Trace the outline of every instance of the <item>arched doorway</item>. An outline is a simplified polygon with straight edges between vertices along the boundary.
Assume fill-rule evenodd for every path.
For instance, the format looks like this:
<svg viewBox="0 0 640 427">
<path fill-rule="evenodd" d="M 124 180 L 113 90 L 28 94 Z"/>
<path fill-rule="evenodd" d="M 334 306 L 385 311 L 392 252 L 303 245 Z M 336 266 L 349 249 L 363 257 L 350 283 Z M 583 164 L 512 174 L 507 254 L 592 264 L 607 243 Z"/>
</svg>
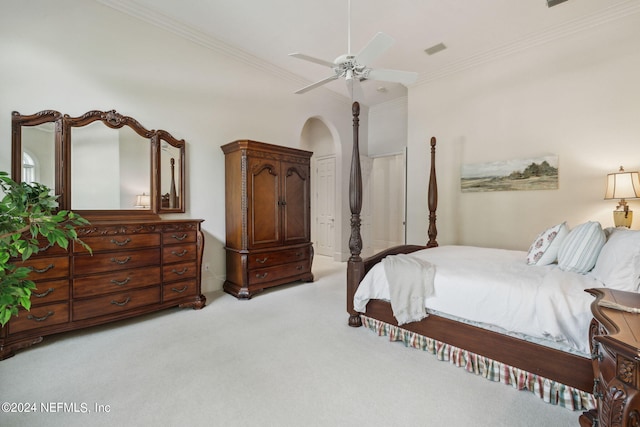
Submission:
<svg viewBox="0 0 640 427">
<path fill-rule="evenodd" d="M 313 117 L 307 120 L 303 127 L 301 134 L 301 145 L 304 149 L 308 149 L 314 153 L 311 159 L 311 189 L 312 193 L 311 204 L 311 237 L 316 255 L 330 256 L 338 261 L 340 250 L 340 240 L 339 213 L 341 208 L 340 201 L 340 195 L 337 185 L 339 181 L 339 159 L 336 153 L 337 138 L 330 128 L 322 119 Z"/>
</svg>

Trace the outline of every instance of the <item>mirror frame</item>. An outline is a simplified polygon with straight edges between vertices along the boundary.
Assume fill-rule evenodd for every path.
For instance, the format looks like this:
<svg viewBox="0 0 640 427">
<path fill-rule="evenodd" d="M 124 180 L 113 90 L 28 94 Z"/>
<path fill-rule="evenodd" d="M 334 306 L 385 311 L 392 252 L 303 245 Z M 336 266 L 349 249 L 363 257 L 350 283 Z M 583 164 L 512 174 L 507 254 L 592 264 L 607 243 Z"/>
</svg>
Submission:
<svg viewBox="0 0 640 427">
<path fill-rule="evenodd" d="M 13 180 L 17 182 L 22 182 L 22 168 L 23 164 L 22 153 L 22 127 L 34 127 L 46 123 L 54 123 L 54 188 L 51 188 L 58 197 L 58 201 L 61 206 L 64 189 L 64 185 L 62 176 L 59 172 L 62 168 L 62 114 L 54 110 L 44 110 L 35 114 L 29 115 L 21 115 L 16 111 L 12 111 L 12 164 L 11 175 Z"/>
<path fill-rule="evenodd" d="M 51 122 L 55 123 L 55 194 L 58 195 L 59 209 L 70 210 L 72 205 L 71 194 L 72 179 L 71 172 L 72 128 L 85 126 L 98 120 L 109 128 L 116 129 L 128 126 L 138 134 L 149 141 L 150 157 L 150 191 L 151 201 L 149 209 L 83 210 L 74 210 L 86 217 L 107 219 L 122 217 L 144 218 L 146 216 L 156 216 L 160 213 L 185 213 L 186 141 L 177 139 L 165 130 L 149 130 L 131 117 L 122 115 L 114 110 L 106 111 L 93 110 L 75 118 L 53 110 L 44 110 L 32 115 L 22 115 L 15 110 L 12 114 L 12 179 L 20 183 L 22 179 L 22 126 L 36 126 L 43 123 Z M 180 159 L 176 162 L 179 187 L 176 207 L 162 207 L 160 154 L 161 140 L 179 149 Z"/>
</svg>

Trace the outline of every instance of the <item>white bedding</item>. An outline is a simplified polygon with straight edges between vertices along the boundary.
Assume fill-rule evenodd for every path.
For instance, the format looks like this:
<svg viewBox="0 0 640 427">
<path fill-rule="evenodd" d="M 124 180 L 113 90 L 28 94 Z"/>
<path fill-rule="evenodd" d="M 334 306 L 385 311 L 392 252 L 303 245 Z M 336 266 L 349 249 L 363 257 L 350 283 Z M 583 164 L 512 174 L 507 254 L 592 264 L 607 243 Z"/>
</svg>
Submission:
<svg viewBox="0 0 640 427">
<path fill-rule="evenodd" d="M 490 329 L 502 331 L 508 334 L 529 337 L 534 341 L 567 351 L 589 354 L 588 334 L 592 314 L 589 307 L 594 298 L 583 290 L 594 287 L 603 287 L 602 283 L 590 276 L 560 270 L 555 264 L 544 266 L 526 265 L 526 252 L 464 246 L 442 246 L 415 252 L 411 255 L 435 264 L 434 295 L 425 298 L 425 306 L 431 312 L 437 312 L 449 317 L 461 318 Z M 380 262 L 369 271 L 357 289 L 354 299 L 354 310 L 366 313 L 366 305 L 369 299 L 389 300 L 389 288 L 382 265 Z"/>
</svg>

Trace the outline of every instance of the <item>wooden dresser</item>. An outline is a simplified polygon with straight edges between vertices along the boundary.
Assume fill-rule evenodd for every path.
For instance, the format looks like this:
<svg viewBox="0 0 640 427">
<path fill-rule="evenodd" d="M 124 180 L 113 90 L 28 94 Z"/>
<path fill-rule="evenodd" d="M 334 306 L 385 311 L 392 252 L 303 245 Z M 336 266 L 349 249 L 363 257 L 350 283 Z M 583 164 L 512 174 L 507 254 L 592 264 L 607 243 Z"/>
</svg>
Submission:
<svg viewBox="0 0 640 427">
<path fill-rule="evenodd" d="M 79 238 L 92 248 L 92 255 L 76 242 L 67 250 L 54 246 L 37 254 L 23 264 L 33 269 L 32 278 L 38 288 L 32 293 L 32 307 L 29 312 L 23 311 L 0 330 L 0 360 L 12 356 L 16 350 L 38 343 L 44 336 L 124 319 L 174 306 L 200 308 L 205 306 L 205 298 L 201 293 L 201 266 L 204 242 L 200 226 L 201 220 L 156 220 L 92 221 L 91 225 L 78 229 Z"/>
<path fill-rule="evenodd" d="M 225 154 L 226 204 L 226 280 L 223 287 L 225 291 L 239 298 L 247 299 L 266 288 L 299 280 L 313 282 L 312 268 L 313 250 L 310 238 L 310 162 L 311 152 L 248 140 L 232 142 L 221 147 Z"/>
<path fill-rule="evenodd" d="M 580 418 L 580 426 L 607 427 L 640 427 L 640 314 L 635 314 L 600 306 L 599 301 L 608 301 L 631 307 L 640 308 L 640 294 L 600 288 L 587 290 L 597 298 L 592 305 L 593 318 L 590 329 L 594 376 L 594 385 L 593 394 L 597 398 L 598 408 L 584 413 Z"/>
</svg>

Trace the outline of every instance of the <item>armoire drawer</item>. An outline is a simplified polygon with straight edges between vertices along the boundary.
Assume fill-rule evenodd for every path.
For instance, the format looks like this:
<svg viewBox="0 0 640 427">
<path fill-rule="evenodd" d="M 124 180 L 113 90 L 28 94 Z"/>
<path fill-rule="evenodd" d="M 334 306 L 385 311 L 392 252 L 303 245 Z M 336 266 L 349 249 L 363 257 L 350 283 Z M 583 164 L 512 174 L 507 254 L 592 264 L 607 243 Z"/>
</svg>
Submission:
<svg viewBox="0 0 640 427">
<path fill-rule="evenodd" d="M 69 258 L 65 256 L 66 257 L 41 257 L 31 258 L 26 261 L 16 263 L 16 266 L 30 268 L 31 272 L 28 277 L 29 280 L 37 281 L 49 279 L 69 277 Z"/>
<path fill-rule="evenodd" d="M 175 299 L 196 295 L 197 291 L 197 285 L 195 279 L 187 280 L 163 285 L 163 301 L 166 302 Z"/>
<path fill-rule="evenodd" d="M 249 269 L 263 268 L 295 261 L 307 260 L 310 256 L 310 251 L 308 246 L 304 247 L 269 252 L 251 253 L 248 257 L 248 261 Z"/>
<path fill-rule="evenodd" d="M 81 240 L 90 247 L 93 253 L 105 251 L 124 250 L 134 249 L 148 247 L 157 247 L 160 243 L 160 233 L 147 233 L 145 234 L 126 234 L 120 235 L 98 236 L 83 237 Z M 81 244 L 74 242 L 73 247 L 74 253 L 85 253 L 87 251 Z"/>
<path fill-rule="evenodd" d="M 119 292 L 144 287 L 161 283 L 161 270 L 159 266 L 147 267 L 123 270 L 77 278 L 73 279 L 73 298 L 81 298 L 95 296 L 113 292 Z"/>
<path fill-rule="evenodd" d="M 32 290 L 31 299 L 32 307 L 54 302 L 63 301 L 68 301 L 69 297 L 69 278 L 62 279 L 36 282 L 36 289 Z"/>
<path fill-rule="evenodd" d="M 197 250 L 195 245 L 190 243 L 177 245 L 169 246 L 165 246 L 163 249 L 163 263 L 181 262 L 195 260 L 197 254 Z"/>
<path fill-rule="evenodd" d="M 73 261 L 74 275 L 79 275 L 141 267 L 160 264 L 160 250 L 156 248 L 154 249 L 147 249 L 95 254 L 92 255 L 86 254 L 74 256 Z"/>
<path fill-rule="evenodd" d="M 300 274 L 310 270 L 309 260 L 304 260 L 296 262 L 249 271 L 249 284 L 252 285 L 268 282 Z"/>
<path fill-rule="evenodd" d="M 83 300 L 74 301 L 73 312 L 73 320 L 76 321 L 125 311 L 144 306 L 160 303 L 160 287 L 157 286 L 148 288 L 112 294 L 94 298 Z"/>
<path fill-rule="evenodd" d="M 58 303 L 34 307 L 32 307 L 30 311 L 20 310 L 18 317 L 13 317 L 9 324 L 10 330 L 10 334 L 14 334 L 19 332 L 65 323 L 69 321 L 69 309 L 68 303 Z"/>
</svg>

